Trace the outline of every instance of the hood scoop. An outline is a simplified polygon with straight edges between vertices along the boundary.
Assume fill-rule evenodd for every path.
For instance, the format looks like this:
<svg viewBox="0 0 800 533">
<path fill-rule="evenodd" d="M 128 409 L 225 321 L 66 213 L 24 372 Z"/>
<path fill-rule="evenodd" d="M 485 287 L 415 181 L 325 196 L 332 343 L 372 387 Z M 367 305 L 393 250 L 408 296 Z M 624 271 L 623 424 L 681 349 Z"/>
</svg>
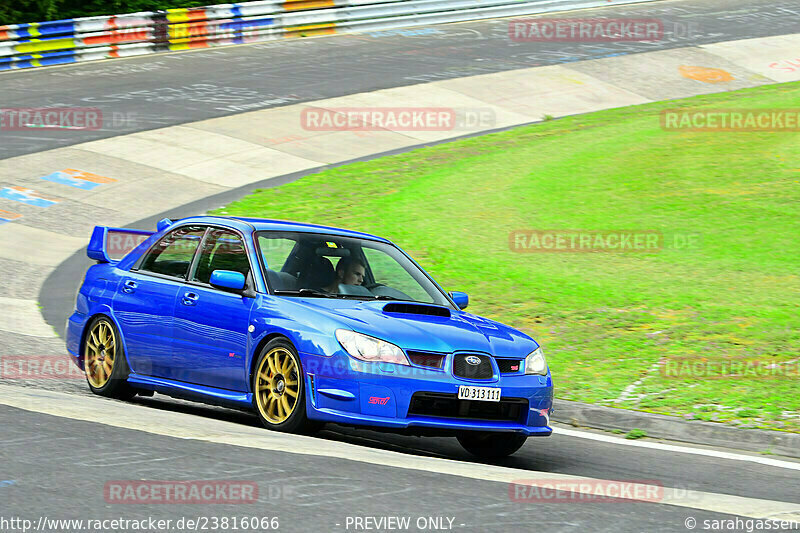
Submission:
<svg viewBox="0 0 800 533">
<path fill-rule="evenodd" d="M 450 310 L 444 307 L 430 305 L 411 303 L 389 303 L 383 307 L 383 313 L 392 313 L 444 317 L 449 318 L 451 315 Z"/>
</svg>

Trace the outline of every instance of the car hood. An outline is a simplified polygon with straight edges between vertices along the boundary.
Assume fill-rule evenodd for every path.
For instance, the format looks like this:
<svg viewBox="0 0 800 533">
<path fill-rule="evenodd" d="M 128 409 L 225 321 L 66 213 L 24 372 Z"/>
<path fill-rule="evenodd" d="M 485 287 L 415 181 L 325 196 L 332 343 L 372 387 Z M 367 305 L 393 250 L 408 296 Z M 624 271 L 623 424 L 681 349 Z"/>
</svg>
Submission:
<svg viewBox="0 0 800 533">
<path fill-rule="evenodd" d="M 537 343 L 522 332 L 500 323 L 458 310 L 450 310 L 450 317 L 444 317 L 419 314 L 385 312 L 384 308 L 392 302 L 317 298 L 291 298 L 294 302 L 305 309 L 304 316 L 309 310 L 320 314 L 343 327 L 391 342 L 404 349 L 441 352 L 468 351 L 484 352 L 500 357 L 515 357 L 522 358 L 538 347 Z"/>
</svg>

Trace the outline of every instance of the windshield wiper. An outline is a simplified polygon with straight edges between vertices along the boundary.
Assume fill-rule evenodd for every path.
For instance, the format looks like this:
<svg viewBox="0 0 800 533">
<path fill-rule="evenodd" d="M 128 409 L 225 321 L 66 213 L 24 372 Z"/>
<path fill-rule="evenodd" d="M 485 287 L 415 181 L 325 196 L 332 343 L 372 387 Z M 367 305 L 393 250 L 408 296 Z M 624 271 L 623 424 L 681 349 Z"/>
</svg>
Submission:
<svg viewBox="0 0 800 533">
<path fill-rule="evenodd" d="M 328 292 L 316 289 L 306 288 L 300 288 L 302 289 L 290 290 L 274 290 L 273 294 L 278 295 L 301 296 L 342 299 L 361 299 L 370 298 L 372 297 L 361 295 L 352 295 Z"/>
<path fill-rule="evenodd" d="M 302 288 L 293 290 L 274 290 L 273 294 L 277 295 L 300 296 L 346 299 L 373 300 L 388 300 L 397 301 L 416 302 L 416 300 L 403 299 L 388 295 L 382 295 L 372 296 L 360 294 L 351 294 L 333 293 L 311 288 Z"/>
<path fill-rule="evenodd" d="M 302 296 L 324 297 L 326 298 L 331 297 L 337 297 L 336 294 L 323 291 L 315 289 L 307 288 L 302 288 L 295 290 L 274 290 L 272 294 L 279 295 Z"/>
<path fill-rule="evenodd" d="M 397 301 L 414 302 L 418 302 L 415 300 L 400 298 L 388 295 L 377 295 L 372 298 L 375 300 L 390 300 Z"/>
</svg>

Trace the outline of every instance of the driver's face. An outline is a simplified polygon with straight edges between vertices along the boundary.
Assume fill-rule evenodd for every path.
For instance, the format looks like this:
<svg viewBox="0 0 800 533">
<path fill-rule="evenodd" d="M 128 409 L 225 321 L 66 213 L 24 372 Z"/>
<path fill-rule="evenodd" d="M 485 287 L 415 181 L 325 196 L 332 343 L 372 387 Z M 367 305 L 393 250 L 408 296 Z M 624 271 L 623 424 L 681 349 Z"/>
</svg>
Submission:
<svg viewBox="0 0 800 533">
<path fill-rule="evenodd" d="M 365 272 L 365 268 L 362 266 L 357 264 L 353 264 L 349 266 L 342 280 L 342 284 L 355 285 L 360 285 L 363 283 Z"/>
</svg>

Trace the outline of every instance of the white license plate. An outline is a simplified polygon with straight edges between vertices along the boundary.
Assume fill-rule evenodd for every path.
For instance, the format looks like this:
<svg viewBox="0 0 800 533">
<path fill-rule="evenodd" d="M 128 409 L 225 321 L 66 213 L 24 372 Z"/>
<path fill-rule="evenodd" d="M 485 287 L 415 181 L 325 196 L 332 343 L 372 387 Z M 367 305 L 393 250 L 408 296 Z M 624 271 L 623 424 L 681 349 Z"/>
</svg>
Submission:
<svg viewBox="0 0 800 533">
<path fill-rule="evenodd" d="M 458 399 L 489 401 L 499 402 L 501 397 L 501 388 L 493 387 L 460 386 L 459 386 L 458 393 Z"/>
</svg>

